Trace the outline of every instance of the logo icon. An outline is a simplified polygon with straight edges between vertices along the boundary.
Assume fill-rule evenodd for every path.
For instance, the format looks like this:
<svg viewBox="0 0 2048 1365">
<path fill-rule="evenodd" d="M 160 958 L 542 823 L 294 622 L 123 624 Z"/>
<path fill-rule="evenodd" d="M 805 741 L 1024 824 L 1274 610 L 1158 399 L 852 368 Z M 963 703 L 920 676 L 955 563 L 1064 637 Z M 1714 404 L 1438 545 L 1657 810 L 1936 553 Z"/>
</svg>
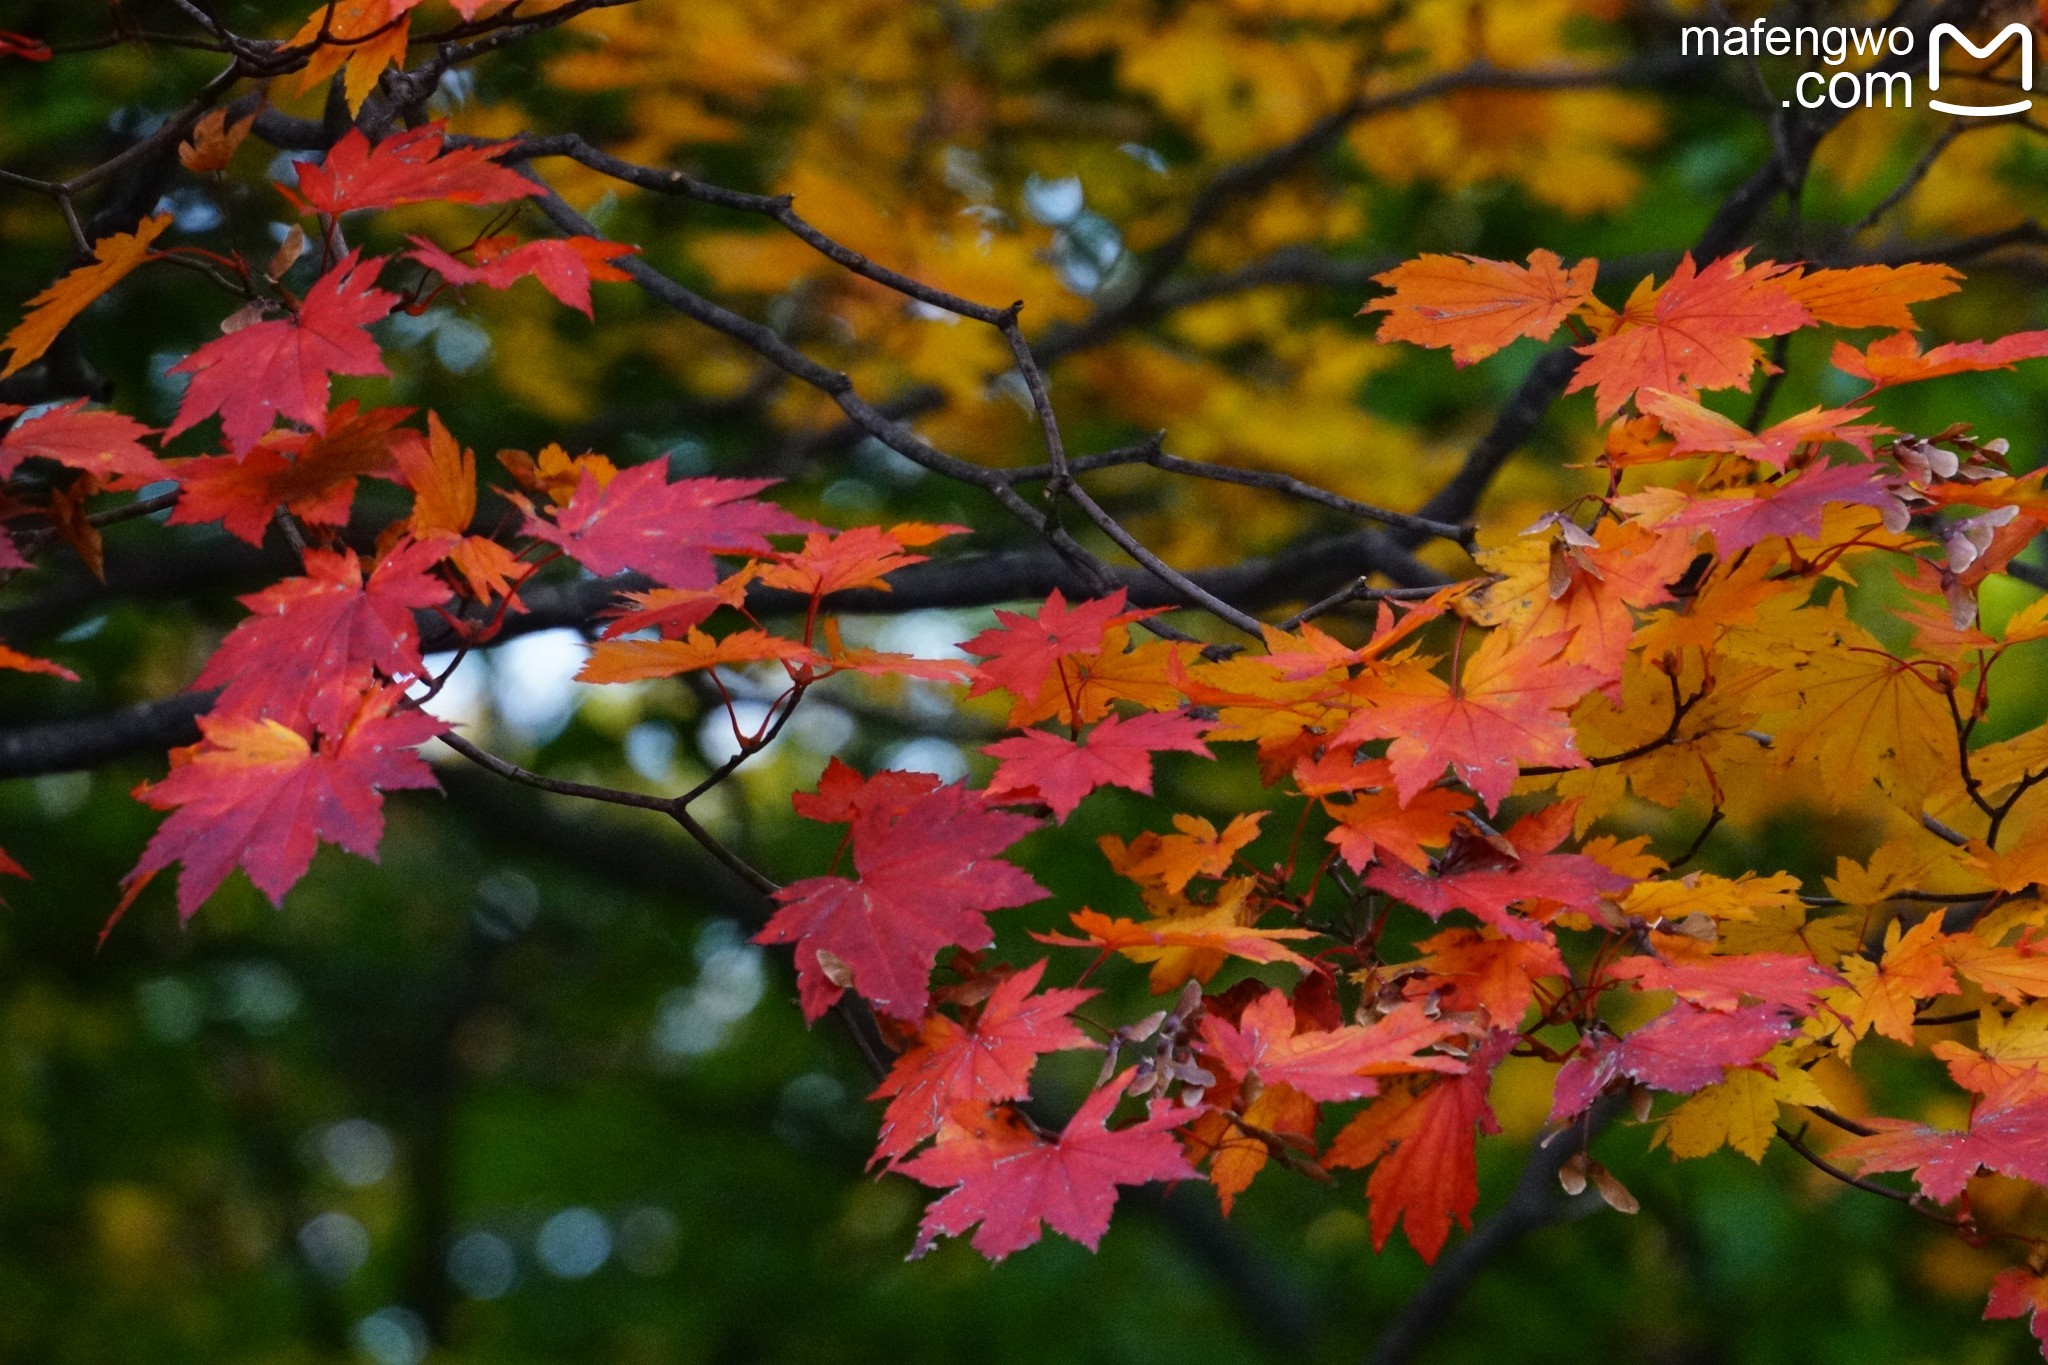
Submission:
<svg viewBox="0 0 2048 1365">
<path fill-rule="evenodd" d="M 1991 40 L 1981 46 L 1975 43 L 1951 22 L 1934 27 L 1929 39 L 1929 91 L 1939 91 L 1941 77 L 1942 39 L 1948 37 L 1960 44 L 1971 56 L 1980 60 L 1989 58 L 2012 37 L 2018 36 L 2021 56 L 2021 88 L 2031 93 L 2034 67 L 2033 32 L 2026 23 L 2013 22 Z M 2029 110 L 2033 102 L 2030 98 L 1993 106 L 1961 105 L 1930 98 L 1930 108 L 1949 114 L 1972 117 L 1992 117 L 2019 114 Z"/>
</svg>

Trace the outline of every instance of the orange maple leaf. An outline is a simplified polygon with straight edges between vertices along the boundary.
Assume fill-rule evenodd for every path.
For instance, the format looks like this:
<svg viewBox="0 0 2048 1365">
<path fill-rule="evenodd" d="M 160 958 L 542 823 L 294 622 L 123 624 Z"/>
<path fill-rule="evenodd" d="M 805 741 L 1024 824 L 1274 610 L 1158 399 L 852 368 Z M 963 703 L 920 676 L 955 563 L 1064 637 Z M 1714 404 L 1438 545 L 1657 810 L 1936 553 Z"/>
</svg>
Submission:
<svg viewBox="0 0 2048 1365">
<path fill-rule="evenodd" d="M 1809 311 L 1786 291 L 1782 277 L 1792 268 L 1767 262 L 1749 268 L 1740 252 L 1697 269 L 1689 253 L 1665 285 L 1655 288 L 1647 277 L 1637 287 L 1607 336 L 1577 349 L 1585 357 L 1567 391 L 1595 388 L 1597 412 L 1602 422 L 1614 415 L 1639 388 L 1668 390 L 1748 387 L 1750 375 L 1762 354 L 1754 339 L 1782 335 L 1811 323 Z"/>
<path fill-rule="evenodd" d="M 1909 329 L 1917 326 L 1908 305 L 1955 293 L 1960 287 L 1961 273 L 1946 264 L 1914 263 L 1897 266 L 1874 265 L 1818 270 L 1785 280 L 1784 291 L 1807 308 L 1815 321 L 1845 328 L 1878 327 Z"/>
<path fill-rule="evenodd" d="M 0 377 L 10 376 L 39 358 L 67 325 L 103 294 L 152 256 L 151 244 L 172 224 L 173 215 L 163 213 L 143 220 L 132 233 L 113 234 L 94 243 L 94 261 L 76 268 L 29 300 L 25 316 L 0 342 L 0 348 L 12 353 Z"/>
<path fill-rule="evenodd" d="M 1876 341 L 1860 352 L 1845 342 L 1838 342 L 1830 356 L 1833 366 L 1878 388 L 1965 372 L 2010 368 L 2016 362 L 2048 356 L 2048 330 L 2020 332 L 1992 341 L 1969 341 L 1944 344 L 1922 353 L 1913 333 L 1902 331 Z"/>
<path fill-rule="evenodd" d="M 752 627 L 717 639 L 693 627 L 683 639 L 617 639 L 596 641 L 576 680 L 600 685 L 656 678 L 718 667 L 774 660 L 801 663 L 822 662 L 812 648 Z"/>
<path fill-rule="evenodd" d="M 1528 267 L 1466 255 L 1426 254 L 1373 278 L 1394 291 L 1390 296 L 1368 302 L 1359 312 L 1387 312 L 1376 333 L 1380 342 L 1403 340 L 1430 347 L 1449 347 L 1456 365 L 1467 366 L 1524 337 L 1547 340 L 1568 316 L 1590 298 L 1599 263 L 1587 258 L 1565 271 L 1558 256 L 1546 250 L 1531 252 Z"/>
<path fill-rule="evenodd" d="M 1423 670 L 1407 670 L 1367 694 L 1371 705 L 1355 714 L 1339 737 L 1339 742 L 1392 738 L 1387 754 L 1402 803 L 1410 803 L 1448 768 L 1473 788 L 1492 812 L 1507 795 L 1523 765 L 1585 767 L 1567 711 L 1602 680 L 1595 670 L 1561 658 L 1570 636 L 1517 638 L 1496 630 L 1466 662 L 1461 679 L 1453 685 Z"/>
</svg>

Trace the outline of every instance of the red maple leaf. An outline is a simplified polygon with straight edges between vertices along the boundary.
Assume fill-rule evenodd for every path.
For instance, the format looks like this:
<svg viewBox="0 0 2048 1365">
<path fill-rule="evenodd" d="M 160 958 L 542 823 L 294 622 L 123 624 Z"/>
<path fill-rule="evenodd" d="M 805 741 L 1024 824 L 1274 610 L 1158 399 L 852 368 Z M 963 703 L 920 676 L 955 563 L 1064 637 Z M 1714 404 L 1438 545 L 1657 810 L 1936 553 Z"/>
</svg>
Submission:
<svg viewBox="0 0 2048 1365">
<path fill-rule="evenodd" d="M 444 125 L 436 123 L 388 136 L 373 146 L 360 129 L 350 129 L 319 163 L 299 162 L 297 187 L 283 192 L 303 209 L 333 216 L 351 211 L 437 201 L 483 204 L 509 201 L 538 195 L 539 186 L 495 159 L 513 144 L 501 143 L 443 150 Z"/>
<path fill-rule="evenodd" d="M 353 399 L 334 407 L 323 433 L 273 431 L 244 456 L 206 456 L 176 463 L 175 475 L 184 487 L 169 519 L 172 524 L 197 524 L 218 520 L 230 534 L 259 547 L 279 507 L 285 507 L 306 524 L 339 527 L 347 524 L 359 476 L 397 477 L 393 443 L 399 423 L 411 414 L 410 408 L 374 408 L 363 412 Z"/>
<path fill-rule="evenodd" d="M 1811 1013 L 1820 992 L 1843 983 L 1841 977 L 1807 957 L 1777 952 L 1678 959 L 1643 956 L 1625 957 L 1607 966 L 1606 976 L 1636 981 L 1638 990 L 1671 990 L 1684 999 L 1709 1010 L 1733 1011 L 1746 999 L 1803 1015 Z"/>
<path fill-rule="evenodd" d="M 1584 767 L 1567 711 L 1603 680 L 1595 670 L 1560 657 L 1570 637 L 1517 638 L 1495 630 L 1468 659 L 1460 677 L 1450 684 L 1420 669 L 1408 669 L 1395 680 L 1366 694 L 1371 705 L 1355 714 L 1338 737 L 1339 743 L 1391 737 L 1387 756 L 1402 804 L 1409 804 L 1448 767 L 1471 786 L 1491 812 L 1508 793 L 1524 764 Z"/>
<path fill-rule="evenodd" d="M 937 790 L 943 784 L 936 775 L 918 771 L 882 770 L 865 777 L 836 757 L 831 758 L 815 792 L 792 794 L 792 807 L 804 818 L 824 823 L 849 823 L 863 812 L 871 812 L 882 818 L 894 818 L 910 808 L 919 799 Z"/>
<path fill-rule="evenodd" d="M 1460 829 L 1430 876 L 1403 864 L 1383 863 L 1366 873 L 1365 884 L 1437 918 L 1454 909 L 1466 910 L 1512 939 L 1535 943 L 1547 935 L 1538 921 L 1509 912 L 1519 903 L 1596 913 L 1600 897 L 1625 892 L 1632 882 L 1584 854 L 1556 854 L 1551 852 L 1570 830 L 1572 804 L 1559 803 L 1517 822 L 1505 835 L 1505 845 Z"/>
<path fill-rule="evenodd" d="M 1478 1198 L 1476 1147 L 1477 1134 L 1501 1131 L 1486 1098 L 1492 1071 L 1516 1040 L 1512 1032 L 1495 1034 L 1475 1053 L 1465 1074 L 1438 1079 L 1418 1091 L 1406 1090 L 1384 1096 L 1359 1114 L 1335 1139 L 1324 1159 L 1328 1166 L 1354 1168 L 1377 1164 L 1368 1182 L 1369 1221 L 1376 1250 L 1382 1247 L 1397 1225 L 1405 1225 L 1408 1239 L 1425 1262 L 1433 1262 L 1447 1238 L 1453 1219 L 1467 1227 Z"/>
<path fill-rule="evenodd" d="M 1881 1131 L 1847 1140 L 1833 1154 L 1854 1164 L 1860 1172 L 1913 1171 L 1920 1190 L 1943 1204 L 1957 1198 L 1980 1167 L 2036 1184 L 2048 1183 L 2048 1096 L 2021 1097 L 1974 1114 L 1967 1130 L 1952 1131 L 1892 1119 L 1869 1119 L 1864 1122 Z"/>
<path fill-rule="evenodd" d="M 197 688 L 225 687 L 215 712 L 272 718 L 291 726 L 333 724 L 337 708 L 350 704 L 352 692 L 372 667 L 393 681 L 415 678 L 424 670 L 412 611 L 440 604 L 451 595 L 446 583 L 429 572 L 441 553 L 434 544 L 401 544 L 376 564 L 366 580 L 354 551 L 309 550 L 305 557 L 306 573 L 239 599 L 254 614 L 231 631 L 196 680 Z"/>
<path fill-rule="evenodd" d="M 1423 1049 L 1464 1031 L 1461 1026 L 1430 1018 L 1419 1004 L 1403 1004 L 1370 1025 L 1303 1030 L 1293 1003 L 1284 992 L 1269 989 L 1245 1007 L 1235 1026 L 1213 1013 L 1202 1018 L 1201 1033 L 1207 1048 L 1234 1081 L 1255 1073 L 1264 1084 L 1283 1083 L 1317 1101 L 1343 1101 L 1377 1094 L 1375 1076 L 1422 1071 L 1462 1073 L 1466 1064 L 1451 1057 L 1420 1055 Z"/>
<path fill-rule="evenodd" d="M 603 485 L 587 467 L 580 475 L 575 494 L 565 506 L 550 509 L 552 519 L 535 516 L 529 506 L 523 533 L 556 545 L 592 572 L 605 576 L 633 569 L 675 588 L 708 588 L 717 581 L 712 553 L 765 553 L 771 550 L 766 535 L 808 532 L 817 528 L 773 504 L 757 501 L 750 496 L 774 484 L 770 479 L 693 478 L 667 483 L 665 461 L 657 460 L 621 471 Z"/>
<path fill-rule="evenodd" d="M 957 784 L 908 796 L 901 781 L 884 776 L 880 801 L 852 797 L 851 851 L 857 878 L 821 876 L 794 883 L 775 893 L 780 908 L 754 941 L 765 943 L 795 943 L 800 992 L 806 1017 L 815 1020 L 849 987 L 882 1012 L 901 1019 L 921 1019 L 929 1003 L 927 983 L 934 954 L 947 946 L 982 949 L 994 940 L 985 914 L 1037 900 L 1047 893 L 1024 871 L 995 857 L 1039 824 L 1032 818 L 988 809 L 980 794 Z"/>
<path fill-rule="evenodd" d="M 1735 496 L 1699 498 L 1664 522 L 1669 527 L 1694 527 L 1713 532 L 1718 553 L 1727 559 L 1763 540 L 1776 536 L 1815 536 L 1820 533 L 1825 505 L 1832 502 L 1868 506 L 1879 509 L 1888 520 L 1902 526 L 1906 510 L 1893 489 L 1894 479 L 1878 466 L 1863 464 L 1831 465 L 1821 458 L 1787 482 L 1744 490 Z"/>
<path fill-rule="evenodd" d="M 1124 1129 L 1108 1130 L 1105 1122 L 1129 1082 L 1129 1072 L 1089 1096 L 1056 1140 L 1048 1142 L 1002 1111 L 971 1115 L 942 1129 L 936 1145 L 898 1168 L 928 1186 L 953 1188 L 925 1211 L 915 1256 L 929 1250 L 940 1235 L 959 1235 L 979 1223 L 971 1245 L 992 1261 L 1037 1242 L 1045 1224 L 1093 1250 L 1106 1232 L 1120 1185 L 1198 1178 L 1169 1129 L 1196 1116 L 1194 1109 L 1160 1109 Z"/>
<path fill-rule="evenodd" d="M 532 276 L 560 302 L 592 317 L 590 290 L 591 282 L 621 282 L 632 278 L 609 261 L 639 251 L 635 246 L 585 237 L 539 240 L 512 246 L 506 238 L 484 238 L 473 247 L 476 264 L 465 263 L 425 238 L 410 236 L 415 248 L 404 254 L 440 275 L 451 286 L 479 284 L 503 291 L 522 278 Z"/>
<path fill-rule="evenodd" d="M 379 375 L 387 373 L 377 343 L 363 328 L 389 314 L 399 298 L 374 286 L 382 258 L 362 259 L 352 250 L 335 268 L 315 282 L 292 318 L 253 322 L 200 347 L 170 371 L 193 376 L 166 439 L 219 412 L 228 446 L 238 455 L 251 449 L 280 416 L 321 432 L 325 429 L 331 375 Z"/>
<path fill-rule="evenodd" d="M 39 63 L 49 61 L 54 54 L 49 46 L 41 40 L 12 32 L 0 31 L 0 57 L 12 57 Z"/>
<path fill-rule="evenodd" d="M 109 411 L 84 411 L 86 400 L 81 399 L 45 410 L 33 418 L 18 421 L 0 437 L 0 479 L 10 478 L 25 458 L 43 458 L 90 474 L 109 490 L 131 489 L 172 477 L 171 470 L 138 440 L 153 430 L 122 414 Z M 28 410 L 20 405 L 0 404 L 0 420 L 18 416 Z"/>
<path fill-rule="evenodd" d="M 2029 1316 L 2031 1330 L 2048 1356 L 2048 1310 L 2048 1277 L 2039 1276 L 2022 1267 L 2014 1267 L 2002 1271 L 1994 1278 L 1983 1314 L 1985 1320 Z"/>
<path fill-rule="evenodd" d="M 1812 315 L 1786 291 L 1784 277 L 1791 268 L 1767 262 L 1746 268 L 1744 253 L 1735 253 L 1698 270 L 1688 253 L 1665 286 L 1654 287 L 1647 278 L 1636 288 L 1609 335 L 1577 349 L 1585 357 L 1567 391 L 1596 387 L 1596 405 L 1600 421 L 1614 415 L 1639 387 L 1674 391 L 1748 386 L 1750 375 L 1762 353 L 1752 339 L 1781 335 L 1810 324 Z"/>
<path fill-rule="evenodd" d="M 1125 589 L 1071 607 L 1057 587 L 1034 616 L 996 609 L 999 626 L 982 632 L 961 646 L 969 653 L 985 658 L 968 695 L 977 696 L 1001 688 L 1024 700 L 1036 699 L 1057 670 L 1061 659 L 1072 655 L 1097 653 L 1103 648 L 1105 632 L 1113 626 L 1133 622 L 1158 613 L 1149 610 L 1127 611 Z"/>
<path fill-rule="evenodd" d="M 1774 1006 L 1758 1005 L 1727 1011 L 1710 1011 L 1681 1000 L 1660 1016 L 1620 1040 L 1603 1033 L 1590 1038 L 1560 1070 L 1555 1085 L 1550 1121 L 1562 1121 L 1581 1113 L 1607 1085 L 1624 1075 L 1654 1089 L 1683 1094 L 1723 1080 L 1728 1067 L 1748 1066 L 1792 1034 L 1795 1024 Z"/>
<path fill-rule="evenodd" d="M 174 812 L 155 833 L 126 881 L 131 897 L 152 876 L 177 861 L 183 864 L 176 896 L 181 918 L 189 918 L 237 865 L 276 904 L 305 873 L 318 843 L 325 841 L 374 860 L 383 827 L 381 791 L 436 786 L 432 771 L 413 749 L 448 728 L 441 722 L 417 710 L 392 711 L 401 702 L 396 688 L 366 695 L 357 711 L 338 725 L 313 732 L 245 714 L 200 717 L 203 742 L 174 753 L 172 770 L 164 780 L 137 788 L 136 795 L 152 807 Z"/>
<path fill-rule="evenodd" d="M 893 1097 L 884 1114 L 873 1162 L 894 1161 L 939 1129 L 946 1115 L 962 1103 L 985 1105 L 1026 1097 L 1037 1056 L 1048 1052 L 1096 1045 L 1068 1016 L 1096 991 L 1060 988 L 1032 996 L 1047 964 L 1042 960 L 998 983 L 971 1026 L 936 1012 L 925 1018 L 917 1045 L 902 1053 L 871 1098 Z"/>
<path fill-rule="evenodd" d="M 1117 785 L 1149 796 L 1152 791 L 1152 754 L 1169 750 L 1211 757 L 1201 738 L 1209 724 L 1178 713 L 1147 713 L 1129 720 L 1111 714 L 1078 741 L 1040 729 L 984 747 L 984 752 L 1002 761 L 988 787 L 989 798 L 997 801 L 1040 800 L 1052 809 L 1056 818 L 1064 821 L 1086 796 L 1099 786 Z"/>
</svg>

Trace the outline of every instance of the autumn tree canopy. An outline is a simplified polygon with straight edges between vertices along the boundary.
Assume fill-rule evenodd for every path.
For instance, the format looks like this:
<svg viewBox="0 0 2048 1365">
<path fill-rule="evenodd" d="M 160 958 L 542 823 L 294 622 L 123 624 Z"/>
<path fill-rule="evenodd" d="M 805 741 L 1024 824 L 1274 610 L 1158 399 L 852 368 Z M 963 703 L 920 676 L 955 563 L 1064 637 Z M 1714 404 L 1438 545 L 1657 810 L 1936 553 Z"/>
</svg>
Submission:
<svg viewBox="0 0 2048 1365">
<path fill-rule="evenodd" d="M 1940 29 L 2033 39 L 2033 5 L 1812 5 L 1689 13 L 1615 0 L 1061 0 L 298 0 L 17 6 L 0 36 L 0 168 L 11 311 L 0 347 L 0 778 L 0 982 L 0 1209 L 10 1357 L 242 1360 L 846 1358 L 1134 1359 L 1131 1330 L 1170 1353 L 1514 1359 L 1950 1352 L 1965 1318 L 2024 1318 L 2048 1341 L 2048 674 L 2048 497 L 2040 465 L 2042 124 L 1928 106 L 2028 94 L 2023 45 L 1940 48 Z M 1808 53 L 1737 40 L 1751 25 L 1887 37 Z M 1466 1292 L 1508 1294 L 1514 1341 L 1454 1313 Z M 2018 1328 L 1967 1338 L 2020 1359 Z"/>
</svg>

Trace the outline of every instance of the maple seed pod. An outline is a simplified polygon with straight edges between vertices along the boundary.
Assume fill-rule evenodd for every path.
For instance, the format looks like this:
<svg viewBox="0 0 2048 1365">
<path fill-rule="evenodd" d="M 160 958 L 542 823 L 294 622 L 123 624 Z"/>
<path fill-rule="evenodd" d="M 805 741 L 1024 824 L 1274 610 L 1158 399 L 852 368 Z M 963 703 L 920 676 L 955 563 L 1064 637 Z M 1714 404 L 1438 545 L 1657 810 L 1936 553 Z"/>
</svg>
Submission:
<svg viewBox="0 0 2048 1365">
<path fill-rule="evenodd" d="M 1638 1123 L 1647 1121 L 1650 1115 L 1654 1098 L 1653 1092 L 1647 1087 L 1636 1084 L 1629 1089 L 1629 1105 L 1632 1117 Z"/>
<path fill-rule="evenodd" d="M 843 990 L 853 988 L 853 972 L 851 966 L 842 958 L 827 949 L 821 947 L 815 950 L 820 971 L 829 982 Z"/>
<path fill-rule="evenodd" d="M 1588 1173 L 1594 1188 L 1604 1202 L 1615 1211 L 1625 1214 L 1636 1214 L 1640 1208 L 1639 1202 L 1625 1186 L 1599 1163 L 1588 1160 Z"/>
<path fill-rule="evenodd" d="M 1573 1154 L 1558 1170 L 1558 1182 L 1566 1195 L 1576 1197 L 1584 1193 L 1587 1187 L 1590 1159 L 1584 1151 Z"/>
</svg>

